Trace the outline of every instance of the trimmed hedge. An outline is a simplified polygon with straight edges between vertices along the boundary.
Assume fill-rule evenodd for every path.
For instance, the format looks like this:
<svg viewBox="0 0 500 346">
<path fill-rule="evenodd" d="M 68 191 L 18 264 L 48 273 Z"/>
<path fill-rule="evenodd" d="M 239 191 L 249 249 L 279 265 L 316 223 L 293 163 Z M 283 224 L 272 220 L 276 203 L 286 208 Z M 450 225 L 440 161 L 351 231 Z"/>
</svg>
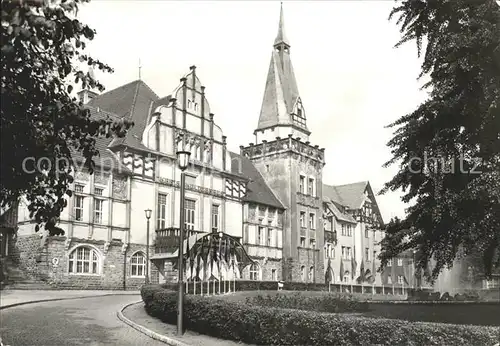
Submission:
<svg viewBox="0 0 500 346">
<path fill-rule="evenodd" d="M 188 295 L 185 300 L 184 311 L 184 324 L 187 329 L 220 338 L 260 345 L 458 345 L 486 345 L 491 346 L 497 342 L 500 337 L 500 328 L 492 327 L 472 326 L 411 322 L 378 318 L 367 318 L 349 315 L 322 313 L 308 311 L 255 306 L 236 302 L 230 302 L 218 299 Z M 156 286 L 143 286 L 141 293 L 147 312 L 152 316 L 160 318 L 165 323 L 176 324 L 176 308 L 177 298 L 176 293 Z"/>
<path fill-rule="evenodd" d="M 314 296 L 307 296 L 295 291 L 292 295 L 288 294 L 260 295 L 246 298 L 246 303 L 249 305 L 255 305 L 265 307 L 292 309 L 321 312 L 339 313 L 344 312 L 364 312 L 368 311 L 368 303 L 355 300 L 352 296 L 348 295 L 334 294 L 326 294 Z"/>
</svg>

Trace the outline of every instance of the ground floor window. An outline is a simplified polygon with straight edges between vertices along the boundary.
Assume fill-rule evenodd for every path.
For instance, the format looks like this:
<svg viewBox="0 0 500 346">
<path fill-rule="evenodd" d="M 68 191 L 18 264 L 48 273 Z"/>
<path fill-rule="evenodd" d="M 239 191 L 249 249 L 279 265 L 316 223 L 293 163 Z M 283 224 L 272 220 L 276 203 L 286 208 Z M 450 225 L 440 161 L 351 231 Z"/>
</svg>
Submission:
<svg viewBox="0 0 500 346">
<path fill-rule="evenodd" d="M 310 267 L 309 270 L 309 282 L 313 282 L 314 280 L 314 267 Z"/>
<path fill-rule="evenodd" d="M 131 258 L 131 276 L 145 277 L 146 267 L 146 261 L 145 256 L 141 253 L 139 252 L 134 254 Z"/>
<path fill-rule="evenodd" d="M 250 267 L 250 280 L 259 280 L 259 268 L 257 264 L 252 264 Z"/>
<path fill-rule="evenodd" d="M 69 258 L 69 273 L 76 274 L 99 274 L 99 256 L 98 252 L 94 248 L 82 246 L 75 249 L 70 253 Z"/>
</svg>

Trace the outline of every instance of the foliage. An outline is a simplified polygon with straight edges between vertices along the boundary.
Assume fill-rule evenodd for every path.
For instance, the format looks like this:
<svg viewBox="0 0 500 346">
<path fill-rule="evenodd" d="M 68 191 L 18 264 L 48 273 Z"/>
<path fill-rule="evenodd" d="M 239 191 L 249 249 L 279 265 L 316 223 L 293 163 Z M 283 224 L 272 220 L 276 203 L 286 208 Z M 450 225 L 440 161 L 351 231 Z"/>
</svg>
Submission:
<svg viewBox="0 0 500 346">
<path fill-rule="evenodd" d="M 66 205 L 65 195 L 72 196 L 69 187 L 73 180 L 74 161 L 75 157 L 83 157 L 86 167 L 92 174 L 94 167 L 93 157 L 99 154 L 96 145 L 96 137 L 117 135 L 122 137 L 132 124 L 128 121 L 94 120 L 87 109 L 71 95 L 74 85 L 103 91 L 104 87 L 87 72 L 83 72 L 79 67 L 78 61 L 106 72 L 113 72 L 110 67 L 84 54 L 85 44 L 94 38 L 95 31 L 76 19 L 78 5 L 89 0 L 36 0 L 14 1 L 2 0 L 2 35 L 1 52 L 2 56 L 1 99 L 2 158 L 0 188 L 0 202 L 2 207 L 14 205 L 22 195 L 29 201 L 29 212 L 38 224 L 45 223 L 45 227 L 52 235 L 63 232 L 55 226 L 61 212 Z M 32 157 L 40 164 L 33 174 L 25 166 L 25 159 Z"/>
<path fill-rule="evenodd" d="M 455 258 L 479 253 L 482 258 L 482 271 L 489 277 L 494 267 L 500 267 L 500 129 L 500 6 L 493 0 L 435 0 L 404 0 L 393 9 L 390 16 L 399 15 L 398 23 L 403 37 L 397 45 L 416 40 L 419 55 L 424 54 L 421 75 L 430 77 L 430 81 L 423 86 L 430 91 L 428 99 L 411 113 L 400 118 L 389 127 L 395 128 L 394 136 L 388 144 L 394 157 L 384 165 L 400 164 L 399 172 L 385 186 L 381 193 L 402 189 L 405 194 L 401 199 L 405 202 L 415 201 L 414 205 L 408 208 L 406 220 L 394 220 L 388 225 L 381 255 L 382 266 L 387 265 L 387 260 L 408 249 L 416 249 L 420 255 L 416 265 L 423 270 L 431 259 L 435 264 L 427 277 L 434 281 L 443 268 L 452 266 Z"/>
<path fill-rule="evenodd" d="M 379 318 L 366 318 L 342 314 L 332 314 L 298 310 L 256 306 L 240 303 L 187 295 L 185 300 L 184 311 L 184 324 L 187 329 L 220 338 L 260 345 L 460 345 L 468 344 L 481 345 L 493 345 L 500 335 L 500 328 L 476 326 L 464 326 L 391 320 Z M 152 286 L 143 286 L 141 292 L 146 310 L 150 315 L 172 324 L 176 321 L 176 293 Z"/>
<path fill-rule="evenodd" d="M 481 299 L 477 291 L 473 291 L 461 293 L 458 293 L 452 296 L 447 292 L 443 293 L 442 295 L 438 292 L 434 292 L 423 290 L 416 290 L 412 295 L 408 296 L 408 301 L 420 301 L 424 302 L 429 301 L 435 302 L 436 301 L 477 301 Z"/>
<path fill-rule="evenodd" d="M 299 292 L 296 292 L 291 295 L 286 294 L 266 295 L 259 295 L 252 297 L 247 297 L 246 302 L 249 305 L 253 305 L 265 307 L 306 310 L 320 312 L 340 313 L 343 312 L 357 312 L 366 311 L 368 307 L 367 301 L 363 302 L 353 299 L 353 296 L 342 294 L 333 294 L 335 293 L 312 296 L 305 295 Z"/>
<path fill-rule="evenodd" d="M 375 282 L 375 278 L 372 274 L 370 269 L 365 269 L 361 268 L 364 270 L 360 271 L 360 276 L 357 277 L 356 282 L 358 284 L 366 283 L 371 284 L 372 284 Z"/>
</svg>

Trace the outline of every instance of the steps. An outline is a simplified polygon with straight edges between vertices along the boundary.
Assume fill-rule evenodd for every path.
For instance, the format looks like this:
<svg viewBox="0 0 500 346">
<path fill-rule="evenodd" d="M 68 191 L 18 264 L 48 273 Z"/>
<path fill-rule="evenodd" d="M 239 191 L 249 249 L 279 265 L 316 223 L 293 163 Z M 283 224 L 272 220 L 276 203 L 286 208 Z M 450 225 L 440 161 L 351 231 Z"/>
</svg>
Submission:
<svg viewBox="0 0 500 346">
<path fill-rule="evenodd" d="M 37 279 L 33 278 L 28 275 L 21 269 L 12 260 L 8 258 L 4 258 L 2 261 L 2 267 L 5 273 L 4 280 L 0 285 L 0 289 L 13 290 L 48 290 L 53 289 L 52 286 L 45 282 L 41 279 Z"/>
</svg>

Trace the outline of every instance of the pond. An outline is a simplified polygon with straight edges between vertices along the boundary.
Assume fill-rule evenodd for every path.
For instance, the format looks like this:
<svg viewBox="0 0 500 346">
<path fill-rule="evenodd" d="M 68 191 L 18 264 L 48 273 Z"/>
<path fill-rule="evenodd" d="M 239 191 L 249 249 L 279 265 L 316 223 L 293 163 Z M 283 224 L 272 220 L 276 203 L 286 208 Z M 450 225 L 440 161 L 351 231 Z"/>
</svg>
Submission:
<svg viewBox="0 0 500 346">
<path fill-rule="evenodd" d="M 370 311 L 362 313 L 363 316 L 370 317 L 379 317 L 412 321 L 433 322 L 459 324 L 467 324 L 491 326 L 500 326 L 500 303 L 474 303 L 452 302 L 447 303 L 433 302 L 422 302 L 418 303 L 412 302 L 398 302 L 394 303 L 384 302 L 372 302 L 368 305 Z"/>
</svg>

